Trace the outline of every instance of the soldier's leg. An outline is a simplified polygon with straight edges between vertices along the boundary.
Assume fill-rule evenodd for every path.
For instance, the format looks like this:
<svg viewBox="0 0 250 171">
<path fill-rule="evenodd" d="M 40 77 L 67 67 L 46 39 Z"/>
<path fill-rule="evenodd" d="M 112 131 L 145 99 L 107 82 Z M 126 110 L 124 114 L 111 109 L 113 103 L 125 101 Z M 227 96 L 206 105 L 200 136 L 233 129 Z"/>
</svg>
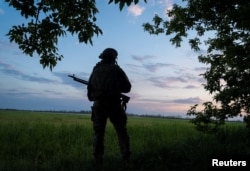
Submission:
<svg viewBox="0 0 250 171">
<path fill-rule="evenodd" d="M 104 151 L 104 141 L 105 129 L 107 121 L 107 117 L 103 112 L 101 108 L 93 106 L 92 109 L 92 118 L 91 118 L 93 122 L 94 135 L 93 140 L 93 154 L 95 158 L 98 163 L 102 163 Z"/>
<path fill-rule="evenodd" d="M 120 107 L 113 111 L 117 113 L 112 113 L 110 116 L 110 120 L 114 127 L 117 133 L 119 142 L 120 150 L 124 161 L 128 161 L 130 158 L 131 153 L 130 148 L 130 139 L 128 134 L 126 124 L 127 126 L 127 117 L 125 112 L 123 108 L 121 107 Z"/>
</svg>

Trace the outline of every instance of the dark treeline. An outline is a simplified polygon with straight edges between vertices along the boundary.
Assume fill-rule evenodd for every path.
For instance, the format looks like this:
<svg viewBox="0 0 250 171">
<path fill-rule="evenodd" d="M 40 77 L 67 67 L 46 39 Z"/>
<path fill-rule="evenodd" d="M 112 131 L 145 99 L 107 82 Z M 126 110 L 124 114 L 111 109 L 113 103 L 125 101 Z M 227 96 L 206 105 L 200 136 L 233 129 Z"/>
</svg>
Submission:
<svg viewBox="0 0 250 171">
<path fill-rule="evenodd" d="M 18 109 L 2 108 L 0 110 L 15 111 L 22 111 L 37 112 L 41 112 L 56 113 L 72 113 L 87 114 L 91 114 L 91 111 L 83 110 L 79 111 L 71 110 L 32 110 Z"/>
<path fill-rule="evenodd" d="M 69 113 L 82 114 L 91 114 L 91 111 L 87 110 L 82 110 L 78 111 L 74 110 L 32 110 L 20 109 L 4 108 L 0 108 L 0 110 L 15 111 L 20 111 L 35 112 L 39 112 L 56 113 L 67 113 L 71 114 Z M 127 113 L 128 116 L 145 117 L 158 118 L 162 118 L 179 119 L 185 119 L 187 118 L 182 118 L 179 116 L 165 116 L 162 114 L 139 114 L 131 113 Z"/>
</svg>

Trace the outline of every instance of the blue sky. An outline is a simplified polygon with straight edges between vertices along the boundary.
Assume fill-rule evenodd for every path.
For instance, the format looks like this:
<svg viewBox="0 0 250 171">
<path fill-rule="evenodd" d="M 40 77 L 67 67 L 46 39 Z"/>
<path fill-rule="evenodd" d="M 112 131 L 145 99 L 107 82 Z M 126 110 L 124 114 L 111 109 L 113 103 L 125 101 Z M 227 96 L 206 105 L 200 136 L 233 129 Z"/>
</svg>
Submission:
<svg viewBox="0 0 250 171">
<path fill-rule="evenodd" d="M 156 36 L 150 35 L 143 30 L 142 24 L 149 21 L 150 23 L 155 13 L 167 20 L 166 9 L 172 7 L 173 3 L 180 3 L 180 1 L 172 0 L 148 0 L 148 4 L 142 3 L 124 8 L 122 12 L 119 11 L 119 7 L 112 4 L 108 6 L 108 0 L 97 0 L 96 3 L 99 10 L 97 17 L 97 24 L 102 30 L 104 34 L 93 38 L 93 46 L 79 43 L 77 37 L 69 34 L 65 37 L 60 38 L 58 45 L 59 51 L 64 57 L 51 72 L 48 68 L 44 69 L 39 63 L 39 56 L 29 57 L 21 52 L 16 44 L 10 42 L 6 34 L 13 25 L 18 25 L 25 21 L 20 14 L 2 0 L 0 2 L 0 21 L 1 25 L 0 34 L 0 95 L 1 97 L 0 108 L 7 108 L 41 110 L 90 110 L 92 103 L 87 100 L 86 91 L 86 86 L 75 82 L 66 75 L 73 74 L 87 81 L 94 65 L 99 61 L 98 56 L 105 48 L 110 47 L 117 49 L 118 53 L 118 63 L 124 70 L 127 74 L 132 84 L 132 91 L 126 95 L 131 97 L 128 107 L 127 112 L 138 114 L 156 114 L 186 117 L 186 112 L 192 105 L 206 101 L 211 100 L 211 96 L 204 90 L 202 85 L 206 81 L 199 75 L 206 70 L 206 66 L 198 62 L 197 58 L 198 54 L 193 52 L 185 39 L 180 48 L 175 48 L 169 41 L 170 37 L 164 35 Z"/>
</svg>

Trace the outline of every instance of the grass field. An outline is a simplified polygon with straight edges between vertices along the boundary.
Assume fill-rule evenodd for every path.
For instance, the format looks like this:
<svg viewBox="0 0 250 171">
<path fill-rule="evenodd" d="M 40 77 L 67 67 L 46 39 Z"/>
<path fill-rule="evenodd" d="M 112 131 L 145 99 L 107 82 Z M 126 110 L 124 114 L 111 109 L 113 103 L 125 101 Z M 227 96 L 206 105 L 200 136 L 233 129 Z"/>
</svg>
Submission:
<svg viewBox="0 0 250 171">
<path fill-rule="evenodd" d="M 92 153 L 92 137 L 93 133 L 92 126 L 89 115 L 64 113 L 53 113 L 21 111 L 10 111 L 0 110 L 0 170 L 4 171 L 13 170 L 22 170 L 33 171 L 37 170 L 62 171 L 66 170 L 85 171 L 91 171 L 95 169 Z M 196 131 L 193 125 L 187 120 L 128 116 L 128 129 L 131 141 L 132 156 L 130 170 L 135 171 L 196 171 L 207 170 L 209 156 L 218 154 L 231 155 L 250 155 L 250 147 L 245 143 L 244 138 L 246 133 L 244 124 L 239 122 L 228 122 L 218 134 L 214 135 L 207 135 Z M 108 171 L 116 171 L 121 170 L 121 164 L 117 138 L 112 125 L 108 122 L 105 139 L 105 162 L 104 169 Z"/>
</svg>

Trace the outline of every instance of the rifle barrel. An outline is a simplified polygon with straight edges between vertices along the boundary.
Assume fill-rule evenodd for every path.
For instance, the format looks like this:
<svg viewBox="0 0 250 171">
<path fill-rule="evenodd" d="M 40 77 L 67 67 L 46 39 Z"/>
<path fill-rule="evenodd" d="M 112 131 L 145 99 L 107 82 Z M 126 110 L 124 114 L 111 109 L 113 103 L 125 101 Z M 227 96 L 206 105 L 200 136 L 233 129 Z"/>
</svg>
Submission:
<svg viewBox="0 0 250 171">
<path fill-rule="evenodd" d="M 83 84 L 88 85 L 88 81 L 75 77 L 74 74 L 72 75 L 67 75 L 70 77 L 74 79 L 72 80 L 79 82 Z M 131 98 L 123 94 L 121 94 L 121 97 L 125 103 L 129 103 L 128 102 L 130 99 Z"/>
</svg>

